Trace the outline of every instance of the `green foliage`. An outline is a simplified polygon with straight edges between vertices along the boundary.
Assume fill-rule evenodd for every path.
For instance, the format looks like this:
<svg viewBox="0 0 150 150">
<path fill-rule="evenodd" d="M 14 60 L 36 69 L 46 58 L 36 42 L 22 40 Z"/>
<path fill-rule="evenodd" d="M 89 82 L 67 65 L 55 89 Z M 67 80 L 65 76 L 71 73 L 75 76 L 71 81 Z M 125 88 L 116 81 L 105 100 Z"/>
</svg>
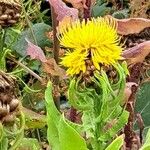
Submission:
<svg viewBox="0 0 150 150">
<path fill-rule="evenodd" d="M 82 123 L 81 128 L 76 124 L 70 122 L 64 118 L 56 108 L 53 101 L 52 94 L 52 85 L 49 81 L 45 94 L 47 114 L 47 121 L 48 125 L 47 136 L 49 142 L 54 150 L 60 150 L 58 149 L 66 150 L 70 150 L 70 148 L 75 150 L 81 148 L 81 150 L 87 149 L 86 147 L 85 140 L 80 136 L 81 132 L 86 133 L 86 139 L 87 137 L 89 142 L 87 145 L 95 150 L 105 149 L 108 142 L 112 140 L 113 137 L 117 134 L 119 130 L 121 130 L 128 120 L 129 113 L 123 109 L 120 105 L 124 95 L 125 82 L 127 70 L 125 63 L 123 63 L 122 66 L 118 64 L 114 66 L 118 72 L 118 83 L 114 84 L 111 84 L 105 72 L 102 70 L 100 75 L 97 71 L 92 79 L 95 84 L 95 88 L 92 87 L 80 86 L 80 79 L 72 79 L 69 86 L 68 95 L 69 101 L 72 106 L 83 113 L 82 118 Z M 113 142 L 119 145 L 113 144 L 109 147 L 119 147 L 122 145 L 122 141 L 121 137 Z M 117 89 L 118 90 L 117 95 L 113 92 Z M 110 125 L 112 127 L 107 127 Z"/>
<path fill-rule="evenodd" d="M 47 88 L 45 92 L 45 96 L 47 113 L 47 125 L 48 123 L 47 138 L 49 143 L 52 147 L 53 150 L 71 150 L 69 149 L 76 150 L 87 150 L 86 144 L 85 141 L 74 128 L 74 126 L 72 126 L 65 120 L 63 115 L 61 115 L 59 111 L 57 109 L 54 103 L 52 96 L 52 83 L 49 82 L 47 86 Z"/>
<path fill-rule="evenodd" d="M 92 16 L 95 17 L 103 16 L 110 13 L 110 12 L 112 8 L 111 7 L 107 7 L 107 2 L 104 3 L 103 1 L 99 1 L 96 3 L 97 4 L 93 6 L 92 9 Z"/>
<path fill-rule="evenodd" d="M 102 17 L 106 15 L 112 15 L 114 17 L 119 19 L 128 18 L 129 14 L 129 8 L 128 10 L 127 6 L 126 7 L 119 10 L 117 10 L 117 6 L 114 5 L 116 2 L 111 2 L 111 3 L 113 6 L 110 7 L 108 4 L 109 4 L 109 1 L 105 0 L 97 0 L 96 4 L 92 7 L 92 15 L 93 17 L 97 17 L 102 16 Z M 122 0 L 123 1 L 118 2 L 118 4 L 127 5 L 126 3 L 127 2 L 125 2 Z"/>
<path fill-rule="evenodd" d="M 105 150 L 120 150 L 120 149 L 124 142 L 124 135 L 121 135 L 117 137 Z"/>
<path fill-rule="evenodd" d="M 141 148 L 139 149 L 142 150 L 149 150 L 150 148 L 150 129 L 149 129 L 146 136 L 145 142 Z"/>
<path fill-rule="evenodd" d="M 0 142 L 0 150 L 8 150 L 8 138 L 5 136 L 3 136 L 1 141 Z"/>
<path fill-rule="evenodd" d="M 27 29 L 21 33 L 18 37 L 18 38 L 11 48 L 15 51 L 22 56 L 26 56 L 27 41 L 25 40 L 27 39 L 32 42 L 35 43 L 35 42 L 39 44 L 37 45 L 42 48 L 46 48 L 44 47 L 48 46 L 50 47 L 52 43 L 46 36 L 46 32 L 50 31 L 51 29 L 51 27 L 50 26 L 43 23 L 37 23 L 32 26 L 32 30 L 31 28 Z"/>
<path fill-rule="evenodd" d="M 87 137 L 90 139 L 94 150 L 99 149 L 99 148 L 104 149 L 105 146 L 104 146 L 107 141 L 110 141 L 112 137 L 114 137 L 117 132 L 122 129 L 123 126 L 127 123 L 128 119 L 129 113 L 121 108 L 120 104 L 123 99 L 124 94 L 125 82 L 127 71 L 126 66 L 123 62 L 123 66 L 117 65 L 115 67 L 118 72 L 119 79 L 117 83 L 115 85 L 111 85 L 111 84 L 105 72 L 103 71 L 101 72 L 101 76 L 99 73 L 95 73 L 95 78 L 94 76 L 93 80 L 95 83 L 96 87 L 87 88 L 86 86 L 81 88 L 79 84 L 80 80 L 76 81 L 75 79 L 72 80 L 69 87 L 68 98 L 71 105 L 78 110 L 82 111 L 83 113 L 82 119 L 83 125 L 83 131 L 86 132 Z M 116 96 L 113 92 L 118 89 L 119 90 Z M 107 129 L 107 124 L 111 124 L 112 127 Z M 110 123 L 113 122 L 114 120 L 114 123 Z"/>
<path fill-rule="evenodd" d="M 18 146 L 16 150 L 23 150 L 25 148 L 29 150 L 41 150 L 41 147 L 37 139 L 29 138 L 23 138 L 20 145 Z"/>
<path fill-rule="evenodd" d="M 38 128 L 42 128 L 47 124 L 46 120 L 46 116 L 45 115 L 41 115 L 35 112 L 25 108 L 23 108 L 23 111 L 25 116 L 26 122 L 25 121 L 26 128 L 31 128 L 29 129 L 34 128 L 32 129 Z"/>
<path fill-rule="evenodd" d="M 144 122 L 145 130 L 149 128 L 150 124 L 150 119 L 146 119 L 149 118 L 150 114 L 150 108 L 149 110 L 150 106 L 150 100 L 149 102 L 150 94 L 149 90 L 150 88 L 150 82 L 146 82 L 142 84 L 139 89 L 137 93 L 137 97 L 136 102 L 135 111 L 136 113 L 140 113 Z"/>
<path fill-rule="evenodd" d="M 122 9 L 124 10 L 119 10 L 114 12 L 112 15 L 114 18 L 121 19 L 128 18 L 129 16 L 129 10 L 127 9 Z"/>
</svg>

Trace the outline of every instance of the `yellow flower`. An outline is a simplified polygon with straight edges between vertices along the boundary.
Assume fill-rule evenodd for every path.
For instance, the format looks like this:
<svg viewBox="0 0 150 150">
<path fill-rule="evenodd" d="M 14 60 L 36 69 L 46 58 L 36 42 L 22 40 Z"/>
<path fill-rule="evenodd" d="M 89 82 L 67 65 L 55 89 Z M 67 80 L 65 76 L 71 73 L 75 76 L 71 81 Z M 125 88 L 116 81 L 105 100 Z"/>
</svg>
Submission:
<svg viewBox="0 0 150 150">
<path fill-rule="evenodd" d="M 121 57 L 122 48 L 119 45 L 120 38 L 119 37 L 116 30 L 116 23 L 115 21 L 111 19 L 106 17 L 107 18 L 100 18 L 88 20 L 86 23 L 84 19 L 81 23 L 78 19 L 78 21 L 72 23 L 68 26 L 62 30 L 61 31 L 58 37 L 61 45 L 71 50 L 66 54 L 62 60 L 61 64 L 68 68 L 68 69 L 67 73 L 72 75 L 81 73 L 80 72 L 80 71 L 85 72 L 86 70 L 85 60 L 87 59 L 91 59 L 93 63 L 93 64 L 99 71 L 100 67 L 100 63 L 102 65 L 111 65 L 117 62 Z"/>
<path fill-rule="evenodd" d="M 81 73 L 80 72 L 80 71 L 85 72 L 86 70 L 85 60 L 88 54 L 88 51 L 83 51 L 82 53 L 78 50 L 71 52 L 69 51 L 67 52 L 65 57 L 62 58 L 62 60 L 61 64 L 67 67 L 68 68 L 67 73 L 68 74 L 72 75 L 77 74 Z"/>
</svg>

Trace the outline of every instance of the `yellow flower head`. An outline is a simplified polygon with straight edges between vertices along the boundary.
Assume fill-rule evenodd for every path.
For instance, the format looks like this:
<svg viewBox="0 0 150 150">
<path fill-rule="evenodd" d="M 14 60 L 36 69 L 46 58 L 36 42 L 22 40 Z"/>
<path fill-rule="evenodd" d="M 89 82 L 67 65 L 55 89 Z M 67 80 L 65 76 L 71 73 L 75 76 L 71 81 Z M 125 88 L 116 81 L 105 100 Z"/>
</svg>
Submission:
<svg viewBox="0 0 150 150">
<path fill-rule="evenodd" d="M 78 19 L 78 21 L 72 23 L 65 28 L 62 29 L 59 36 L 58 36 L 61 45 L 69 49 L 70 49 L 62 59 L 62 60 L 61 64 L 68 68 L 67 73 L 71 75 L 78 74 L 81 72 L 85 72 L 86 70 L 86 65 L 85 63 L 86 59 L 91 59 L 93 64 L 98 71 L 100 68 L 100 64 L 103 65 L 111 65 L 117 62 L 121 57 L 122 48 L 118 45 L 120 40 L 117 34 L 116 27 L 116 22 L 113 20 L 109 18 L 101 18 L 93 19 L 95 18 L 92 19 L 87 21 L 86 23 L 84 19 L 81 23 Z"/>
</svg>

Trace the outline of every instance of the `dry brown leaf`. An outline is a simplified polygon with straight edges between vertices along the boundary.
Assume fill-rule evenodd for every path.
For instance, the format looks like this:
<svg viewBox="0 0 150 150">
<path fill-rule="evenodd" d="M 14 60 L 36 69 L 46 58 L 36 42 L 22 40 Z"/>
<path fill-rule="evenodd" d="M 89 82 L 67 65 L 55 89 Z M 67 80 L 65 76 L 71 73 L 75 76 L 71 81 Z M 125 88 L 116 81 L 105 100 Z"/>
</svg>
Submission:
<svg viewBox="0 0 150 150">
<path fill-rule="evenodd" d="M 136 83 L 132 82 L 127 82 L 126 85 L 124 92 L 124 96 L 125 94 L 124 99 L 124 101 L 123 99 L 122 105 L 126 104 L 128 101 L 128 100 L 130 97 L 132 93 L 132 89 L 131 91 L 132 86 L 138 86 Z"/>
<path fill-rule="evenodd" d="M 150 19 L 138 18 L 132 18 L 128 19 L 121 19 L 123 20 L 116 19 L 118 23 L 118 30 L 117 28 L 118 34 L 125 35 L 138 33 L 144 29 L 148 27 L 150 27 Z"/>
<path fill-rule="evenodd" d="M 42 62 L 46 62 L 46 60 L 47 62 L 46 57 L 43 51 L 39 46 L 35 45 L 26 39 L 26 40 L 28 44 L 26 51 L 27 51 L 27 56 L 28 54 L 31 58 L 32 59 L 36 59 L 41 61 Z"/>
<path fill-rule="evenodd" d="M 57 15 L 57 20 L 60 21 L 66 16 L 71 16 L 73 19 L 74 20 L 78 19 L 78 10 L 77 9 L 68 7 L 62 0 L 49 0 L 50 5 L 54 8 L 54 10 Z"/>
<path fill-rule="evenodd" d="M 44 64 L 43 62 L 43 69 L 45 73 L 46 71 L 46 73 L 51 75 L 54 76 L 58 76 L 63 79 L 66 78 L 66 74 L 65 70 L 59 67 L 55 61 L 54 58 L 52 58 L 48 59 Z"/>
<path fill-rule="evenodd" d="M 124 51 L 122 56 L 126 59 L 127 59 L 127 63 L 130 65 L 131 64 L 135 64 L 141 62 L 143 62 L 145 58 L 150 52 L 150 41 L 145 41 L 145 42 L 138 44 L 138 45 L 131 48 L 129 48 Z"/>
</svg>

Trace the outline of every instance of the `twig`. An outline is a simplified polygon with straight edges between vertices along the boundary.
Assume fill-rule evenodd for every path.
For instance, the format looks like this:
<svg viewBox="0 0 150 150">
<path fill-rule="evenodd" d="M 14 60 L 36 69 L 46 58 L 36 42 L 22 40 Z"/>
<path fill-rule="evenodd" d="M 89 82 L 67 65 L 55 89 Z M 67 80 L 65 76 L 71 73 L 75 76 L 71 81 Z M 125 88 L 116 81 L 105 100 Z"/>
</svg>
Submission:
<svg viewBox="0 0 150 150">
<path fill-rule="evenodd" d="M 138 87 L 134 85 L 131 88 L 132 93 L 131 96 L 130 96 L 126 106 L 126 110 L 130 113 L 129 116 L 127 125 L 125 125 L 124 131 L 125 135 L 125 139 L 126 145 L 127 148 L 132 149 L 135 143 L 137 143 L 137 146 L 139 146 L 138 142 L 139 144 L 139 142 L 136 134 L 133 129 L 133 127 L 135 116 L 135 111 L 134 113 L 135 105 L 135 98 Z"/>
<path fill-rule="evenodd" d="M 13 59 L 10 59 L 13 61 L 23 68 L 25 71 L 29 73 L 37 79 L 42 83 L 43 83 L 43 82 L 42 78 L 38 75 L 25 65 L 23 64 L 19 61 L 17 61 Z"/>
</svg>

